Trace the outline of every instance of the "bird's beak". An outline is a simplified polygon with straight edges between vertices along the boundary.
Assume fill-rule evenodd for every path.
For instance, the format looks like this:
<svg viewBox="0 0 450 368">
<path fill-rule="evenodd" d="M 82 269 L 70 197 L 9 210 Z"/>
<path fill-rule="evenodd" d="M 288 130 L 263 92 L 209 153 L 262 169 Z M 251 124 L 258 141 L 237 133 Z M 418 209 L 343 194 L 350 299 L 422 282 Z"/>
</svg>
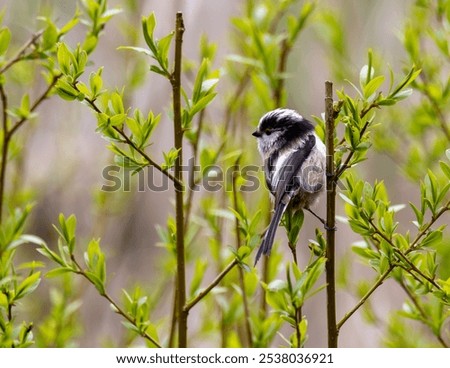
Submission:
<svg viewBox="0 0 450 368">
<path fill-rule="evenodd" d="M 255 130 L 252 134 L 253 136 L 258 138 L 261 137 L 261 133 L 260 132 L 256 130 L 256 132 Z"/>
</svg>

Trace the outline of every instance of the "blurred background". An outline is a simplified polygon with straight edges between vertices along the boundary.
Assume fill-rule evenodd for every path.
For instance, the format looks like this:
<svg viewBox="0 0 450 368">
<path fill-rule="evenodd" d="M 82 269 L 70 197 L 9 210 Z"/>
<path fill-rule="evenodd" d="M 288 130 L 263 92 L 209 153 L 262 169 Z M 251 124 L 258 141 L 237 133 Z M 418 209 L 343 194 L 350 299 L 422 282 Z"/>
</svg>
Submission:
<svg viewBox="0 0 450 368">
<path fill-rule="evenodd" d="M 93 237 L 101 239 L 103 249 L 107 256 L 109 293 L 119 299 L 122 290 L 138 283 L 151 292 L 165 273 L 160 261 L 166 251 L 157 245 L 160 240 L 155 225 L 164 226 L 168 215 L 173 214 L 173 193 L 139 190 L 137 178 L 132 179 L 129 191 L 107 192 L 100 190 L 107 182 L 102 175 L 104 168 L 113 163 L 113 154 L 106 149 L 107 142 L 97 133 L 95 116 L 82 103 L 69 103 L 54 96 L 39 108 L 39 116 L 21 132 L 22 156 L 13 166 L 9 190 L 33 201 L 35 205 L 27 232 L 40 236 L 52 245 L 58 237 L 51 225 L 57 223 L 58 213 L 75 214 L 78 220 L 78 240 L 80 244 Z M 109 5 L 124 10 L 108 23 L 88 70 L 94 70 L 104 65 L 103 78 L 107 88 L 124 89 L 127 105 L 162 114 L 162 119 L 155 134 L 157 138 L 149 151 L 156 161 L 162 162 L 162 152 L 171 148 L 172 123 L 168 115 L 170 108 L 170 87 L 164 79 L 148 73 L 148 63 L 141 55 L 117 49 L 121 45 L 143 45 L 140 29 L 141 16 L 154 11 L 158 22 L 157 33 L 164 36 L 174 28 L 174 16 L 177 10 L 183 11 L 186 29 L 183 47 L 186 59 L 198 61 L 200 36 L 204 34 L 218 47 L 213 67 L 222 69 L 219 94 L 206 113 L 206 124 L 222 124 L 225 112 L 220 101 L 234 89 L 236 81 L 230 78 L 228 56 L 236 53 L 236 29 L 231 19 L 244 13 L 245 2 L 240 0 L 216 1 L 205 0 L 175 1 L 140 0 L 118 1 L 111 0 Z M 289 77 L 286 81 L 288 107 L 296 109 L 304 116 L 320 115 L 324 109 L 324 80 L 334 80 L 336 89 L 349 88 L 345 78 L 357 83 L 360 69 L 367 61 L 367 49 L 372 48 L 380 58 L 397 72 L 411 66 L 399 36 L 415 1 L 407 0 L 320 0 L 317 5 L 327 14 L 312 18 L 295 45 L 287 65 Z M 119 317 L 112 313 L 106 301 L 99 298 L 95 289 L 82 280 L 76 280 L 78 299 L 82 301 L 79 317 L 83 325 L 77 343 L 83 347 L 119 345 L 123 342 L 123 330 Z M 14 44 L 21 45 L 43 24 L 37 15 L 49 15 L 61 25 L 71 18 L 77 7 L 75 0 L 0 0 L 0 8 L 5 10 L 3 23 L 12 30 Z M 418 186 L 406 179 L 396 162 L 386 154 L 370 153 L 369 160 L 358 170 L 367 181 L 384 180 L 394 204 L 407 202 L 418 197 Z M 380 346 L 384 330 L 381 324 L 367 324 L 363 313 L 357 313 L 340 332 L 340 347 L 367 347 Z M 309 334 L 308 347 L 326 347 L 326 323 L 325 296 L 322 292 L 307 303 L 304 312 L 309 318 Z M 377 300 L 374 315 L 385 322 L 389 311 L 401 308 L 403 299 L 397 286 L 388 282 L 373 295 Z M 258 121 L 258 116 L 250 117 L 250 121 L 241 122 L 246 128 L 238 131 L 237 141 L 247 142 L 243 148 L 248 163 L 261 164 L 255 143 L 248 134 Z M 359 238 L 341 223 L 337 235 L 338 265 L 343 255 L 350 253 L 350 245 Z M 47 286 L 43 282 L 38 291 L 40 302 L 24 306 L 26 313 L 38 320 L 49 306 Z M 353 306 L 357 298 L 341 289 L 338 294 L 338 317 Z M 154 312 L 155 319 L 165 319 L 171 303 L 172 293 L 161 292 L 159 306 Z M 330 44 L 335 36 L 325 24 L 332 21 L 341 22 L 341 55 Z M 360 266 L 356 260 L 350 261 L 351 277 L 362 278 L 373 274 L 369 268 Z M 313 238 L 317 222 L 307 215 L 301 237 L 302 241 Z M 25 71 L 31 95 L 36 95 L 43 87 L 31 70 Z M 279 230 L 278 250 L 289 258 L 284 232 Z M 191 323 L 200 325 L 203 317 L 201 308 L 190 313 Z M 218 346 L 217 338 L 197 340 L 196 346 Z M 75 32 L 68 35 L 66 42 L 75 47 L 79 35 Z M 409 217 L 399 214 L 402 227 L 408 228 Z M 151 171 L 155 181 L 162 180 L 159 173 Z M 264 198 L 266 189 L 261 186 L 259 198 Z M 322 202 L 316 212 L 326 213 Z M 215 275 L 211 269 L 204 282 Z M 277 337 L 273 346 L 281 345 L 281 340 Z M 303 256 L 307 258 L 308 250 L 304 245 Z M 23 92 L 18 84 L 18 97 Z"/>
</svg>

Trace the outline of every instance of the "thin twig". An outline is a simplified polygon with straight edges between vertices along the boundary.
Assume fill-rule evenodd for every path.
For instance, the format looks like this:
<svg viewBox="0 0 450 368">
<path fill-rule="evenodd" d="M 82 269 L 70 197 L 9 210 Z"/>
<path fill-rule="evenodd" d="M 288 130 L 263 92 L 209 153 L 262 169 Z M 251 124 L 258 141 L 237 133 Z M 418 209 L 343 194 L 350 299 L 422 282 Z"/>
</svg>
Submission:
<svg viewBox="0 0 450 368">
<path fill-rule="evenodd" d="M 285 87 L 285 79 L 284 74 L 286 70 L 287 62 L 289 54 L 292 48 L 292 46 L 286 38 L 282 43 L 281 48 L 280 55 L 277 72 L 278 72 L 277 78 L 278 78 L 274 92 L 273 97 L 275 103 L 275 107 L 279 107 L 281 105 L 283 94 Z"/>
<path fill-rule="evenodd" d="M 108 294 L 105 289 L 104 293 L 99 293 L 99 295 L 105 298 L 114 308 L 115 312 L 122 316 L 132 324 L 138 330 L 140 335 L 149 341 L 157 347 L 162 349 L 162 346 L 151 336 L 147 332 L 140 329 L 138 327 L 135 320 L 126 313 Z M 72 253 L 71 258 L 73 264 L 77 267 L 76 271 L 74 268 L 73 272 L 82 276 L 92 284 L 91 280 L 75 258 Z"/>
<path fill-rule="evenodd" d="M 6 174 L 6 169 L 10 142 L 12 137 L 25 122 L 29 121 L 29 117 L 22 117 L 21 119 L 14 123 L 11 129 L 9 129 L 7 112 L 8 106 L 8 99 L 2 84 L 0 84 L 0 98 L 2 102 L 2 126 L 3 130 L 2 153 L 0 168 L 0 223 L 1 223 L 4 201 L 4 197 Z M 60 75 L 55 75 L 45 91 L 34 101 L 30 108 L 30 113 L 34 112 L 45 99 L 47 99 L 57 81 L 60 77 Z"/>
<path fill-rule="evenodd" d="M 235 258 L 232 262 L 228 264 L 224 270 L 218 275 L 216 277 L 211 283 L 194 298 L 191 301 L 187 302 L 183 309 L 187 312 L 188 312 L 210 292 L 213 288 L 217 286 L 224 277 L 238 264 L 238 260 Z"/>
<path fill-rule="evenodd" d="M 352 158 L 356 151 L 352 150 L 354 151 L 349 152 L 343 164 L 341 164 L 336 173 L 336 179 L 334 180 L 338 180 L 341 176 L 350 166 L 349 164 Z M 360 116 L 361 119 L 365 117 L 372 109 L 378 107 L 378 105 L 374 102 L 361 111 Z M 362 138 L 370 124 L 370 120 L 368 120 L 364 125 L 359 134 L 360 138 Z"/>
<path fill-rule="evenodd" d="M 373 221 L 372 219 L 368 219 L 370 224 L 378 235 L 384 239 L 391 247 L 396 254 L 401 258 L 410 266 L 411 270 L 413 270 L 423 278 L 429 282 L 439 290 L 443 289 L 432 279 L 426 275 L 411 262 L 406 256 L 406 255 L 401 252 L 395 245 L 392 240 L 385 235 L 376 225 Z M 410 273 L 412 271 L 406 270 Z"/>
<path fill-rule="evenodd" d="M 429 320 L 428 315 L 425 311 L 417 298 L 409 289 L 403 280 L 399 280 L 399 284 L 401 287 L 405 292 L 415 306 L 416 308 L 419 312 L 423 319 L 424 324 L 430 327 L 428 323 Z M 436 334 L 432 328 L 431 329 L 431 330 L 441 345 L 446 348 L 450 348 L 449 347 L 444 340 L 440 333 Z"/>
<path fill-rule="evenodd" d="M 361 307 L 370 296 L 384 281 L 388 277 L 390 273 L 397 265 L 391 264 L 387 270 L 380 276 L 376 282 L 371 288 L 360 300 L 337 324 L 338 331 L 346 321 Z M 404 254 L 405 255 L 416 249 L 416 245 L 429 229 L 445 212 L 450 210 L 450 201 L 441 211 L 436 214 L 423 230 L 419 233 Z"/>
<path fill-rule="evenodd" d="M 239 269 L 239 281 L 242 294 L 243 303 L 244 307 L 244 325 L 245 329 L 246 343 L 247 347 L 252 347 L 252 333 L 250 323 L 250 312 L 246 290 L 244 275 L 244 271 L 241 266 Z M 239 213 L 239 202 L 238 198 L 237 185 L 236 181 L 238 177 L 239 157 L 235 163 L 235 167 L 233 171 L 232 184 L 233 206 L 235 211 Z M 240 232 L 240 225 L 238 217 L 235 217 L 235 230 L 237 245 L 238 250 L 242 246 L 242 242 Z"/>
<path fill-rule="evenodd" d="M 48 98 L 53 88 L 61 76 L 62 75 L 55 75 L 50 83 L 47 88 L 30 107 L 30 112 L 34 112 L 41 103 Z M 25 122 L 29 120 L 28 118 L 23 117 L 23 118 L 16 122 L 13 126 L 9 132 L 10 135 L 14 134 Z"/>
<path fill-rule="evenodd" d="M 22 46 L 14 57 L 3 65 L 0 69 L 0 75 L 7 71 L 10 67 L 24 58 L 26 50 L 31 46 L 34 45 L 44 32 L 44 30 L 41 30 L 35 34 Z"/>
<path fill-rule="evenodd" d="M 391 265 L 378 279 L 374 284 L 368 291 L 351 310 L 345 314 L 345 315 L 337 324 L 337 326 L 338 332 L 342 326 L 368 299 L 372 294 L 384 281 L 395 267 L 394 265 Z"/>
<path fill-rule="evenodd" d="M 446 120 L 446 118 L 441 108 L 433 96 L 425 86 L 430 84 L 427 76 L 424 70 L 422 69 L 420 76 L 424 83 L 424 87 L 419 89 L 428 100 L 433 108 L 437 115 L 439 124 L 442 131 L 447 139 L 448 142 L 450 142 L 450 129 Z"/>
<path fill-rule="evenodd" d="M 295 310 L 295 316 L 294 314 L 295 324 L 295 329 L 297 344 L 296 348 L 301 348 L 301 342 L 302 338 L 300 328 L 300 324 L 302 320 L 302 306 L 298 307 L 294 306 Z M 289 234 L 291 232 L 294 224 L 292 222 L 295 212 L 289 207 L 285 215 L 285 224 L 286 230 Z M 290 249 L 292 254 L 293 260 L 296 266 L 298 266 L 297 248 L 297 244 L 288 241 L 288 245 Z"/>
<path fill-rule="evenodd" d="M 445 206 L 441 208 L 441 209 L 437 214 L 432 216 L 431 221 L 418 233 L 416 237 L 413 241 L 410 246 L 405 252 L 405 254 L 407 254 L 415 250 L 418 243 L 422 237 L 426 235 L 426 234 L 430 228 L 445 212 L 450 211 L 450 201 L 448 201 Z"/>
<path fill-rule="evenodd" d="M 184 187 L 184 182 L 180 181 L 174 176 L 164 169 L 146 154 L 145 151 L 138 147 L 126 134 L 123 130 L 118 127 L 114 126 L 112 128 L 123 138 L 125 143 L 126 143 L 130 146 L 136 151 L 147 161 L 149 165 L 154 167 L 164 175 L 168 177 L 172 181 L 180 186 Z M 95 101 L 85 97 L 84 101 L 86 101 L 93 110 L 97 113 L 102 113 L 101 109 L 96 105 Z M 76 86 L 73 87 L 76 88 Z"/>
</svg>

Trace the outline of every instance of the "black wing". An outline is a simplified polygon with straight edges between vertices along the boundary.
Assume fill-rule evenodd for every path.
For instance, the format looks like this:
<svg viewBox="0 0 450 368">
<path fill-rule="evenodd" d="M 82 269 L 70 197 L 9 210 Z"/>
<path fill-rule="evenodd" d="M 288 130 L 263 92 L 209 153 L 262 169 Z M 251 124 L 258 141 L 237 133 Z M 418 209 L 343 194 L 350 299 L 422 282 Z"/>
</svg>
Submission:
<svg viewBox="0 0 450 368">
<path fill-rule="evenodd" d="M 266 184 L 270 192 L 274 195 L 275 195 L 275 189 L 272 185 L 272 182 L 274 174 L 276 161 L 278 160 L 279 153 L 277 152 L 273 152 L 265 161 L 265 170 L 264 168 Z"/>
<path fill-rule="evenodd" d="M 295 151 L 287 158 L 282 167 L 278 176 L 278 181 L 275 194 L 275 209 L 281 201 L 289 203 L 290 197 L 298 184 L 295 179 L 299 172 L 304 162 L 310 154 L 315 145 L 316 141 L 315 136 L 311 134 L 305 141 L 303 146 Z"/>
</svg>

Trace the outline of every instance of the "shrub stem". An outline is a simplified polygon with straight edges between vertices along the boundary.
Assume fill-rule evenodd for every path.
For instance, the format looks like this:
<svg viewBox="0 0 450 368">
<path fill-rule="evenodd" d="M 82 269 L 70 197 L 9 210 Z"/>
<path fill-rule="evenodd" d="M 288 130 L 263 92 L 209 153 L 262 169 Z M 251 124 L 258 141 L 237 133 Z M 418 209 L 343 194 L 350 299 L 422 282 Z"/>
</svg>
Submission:
<svg viewBox="0 0 450 368">
<path fill-rule="evenodd" d="M 181 78 L 182 56 L 182 45 L 184 29 L 183 15 L 180 11 L 176 14 L 175 37 L 175 53 L 174 70 L 171 75 L 170 80 L 172 87 L 174 118 L 174 147 L 179 152 L 174 166 L 175 188 L 176 226 L 177 272 L 177 281 L 178 327 L 178 347 L 183 348 L 187 347 L 187 328 L 188 310 L 185 309 L 186 297 L 186 283 L 184 231 L 184 217 L 183 186 L 179 184 L 183 182 L 182 171 L 182 145 L 183 135 L 181 105 Z"/>
<path fill-rule="evenodd" d="M 327 302 L 328 345 L 329 348 L 336 348 L 338 345 L 338 335 L 339 331 L 336 322 L 336 302 L 335 269 L 335 230 L 336 192 L 334 156 L 334 123 L 333 94 L 333 86 L 331 81 L 325 81 L 325 109 L 326 131 L 326 147 L 327 151 L 326 164 L 326 180 L 327 202 L 326 234 L 327 248 L 326 252 L 327 258 L 326 262 Z"/>
</svg>

